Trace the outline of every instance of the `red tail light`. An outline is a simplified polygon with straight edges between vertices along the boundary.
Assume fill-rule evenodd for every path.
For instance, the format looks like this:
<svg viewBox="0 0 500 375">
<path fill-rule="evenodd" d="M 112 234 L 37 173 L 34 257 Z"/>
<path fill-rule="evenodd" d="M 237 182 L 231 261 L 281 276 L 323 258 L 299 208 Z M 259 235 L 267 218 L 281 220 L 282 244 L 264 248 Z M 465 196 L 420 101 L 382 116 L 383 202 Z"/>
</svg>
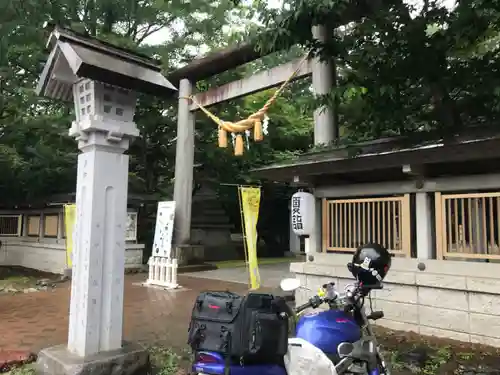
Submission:
<svg viewBox="0 0 500 375">
<path fill-rule="evenodd" d="M 202 354 L 197 354 L 196 358 L 196 362 L 207 363 L 217 363 L 219 362 L 217 358 L 217 357 L 211 355 L 206 353 L 200 353 Z"/>
</svg>

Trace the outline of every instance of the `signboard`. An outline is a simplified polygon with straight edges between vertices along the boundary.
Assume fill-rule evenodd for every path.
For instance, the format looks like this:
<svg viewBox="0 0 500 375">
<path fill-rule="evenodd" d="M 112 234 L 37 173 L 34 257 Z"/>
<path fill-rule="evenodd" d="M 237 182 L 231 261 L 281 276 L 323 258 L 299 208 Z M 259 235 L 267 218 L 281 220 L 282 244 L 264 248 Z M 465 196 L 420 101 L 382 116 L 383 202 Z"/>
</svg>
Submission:
<svg viewBox="0 0 500 375">
<path fill-rule="evenodd" d="M 315 216 L 315 199 L 312 194 L 305 192 L 297 192 L 292 196 L 291 203 L 291 223 L 294 233 L 300 236 L 310 235 L 314 232 Z"/>
<path fill-rule="evenodd" d="M 137 212 L 128 212 L 127 215 L 126 229 L 125 238 L 126 241 L 136 241 L 137 239 L 137 220 L 138 216 Z"/>
<path fill-rule="evenodd" d="M 175 212 L 175 201 L 165 201 L 163 202 L 159 202 L 158 206 L 153 247 L 152 256 L 171 258 L 172 241 Z"/>
</svg>

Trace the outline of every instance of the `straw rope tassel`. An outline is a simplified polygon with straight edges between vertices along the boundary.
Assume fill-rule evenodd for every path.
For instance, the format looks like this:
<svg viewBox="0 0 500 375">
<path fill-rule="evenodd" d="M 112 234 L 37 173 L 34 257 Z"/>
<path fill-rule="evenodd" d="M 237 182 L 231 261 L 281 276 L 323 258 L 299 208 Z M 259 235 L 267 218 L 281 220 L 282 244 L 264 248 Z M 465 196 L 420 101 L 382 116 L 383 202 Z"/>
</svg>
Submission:
<svg viewBox="0 0 500 375">
<path fill-rule="evenodd" d="M 261 120 L 257 120 L 255 123 L 254 128 L 254 141 L 258 142 L 263 140 L 262 122 Z"/>
<path fill-rule="evenodd" d="M 221 148 L 227 148 L 228 144 L 228 138 L 227 131 L 225 130 L 220 126 L 219 125 L 218 134 L 218 146 Z"/>
<path fill-rule="evenodd" d="M 244 149 L 244 142 L 242 134 L 237 134 L 236 137 L 234 150 L 234 154 L 235 156 L 239 156 L 243 155 Z"/>
</svg>

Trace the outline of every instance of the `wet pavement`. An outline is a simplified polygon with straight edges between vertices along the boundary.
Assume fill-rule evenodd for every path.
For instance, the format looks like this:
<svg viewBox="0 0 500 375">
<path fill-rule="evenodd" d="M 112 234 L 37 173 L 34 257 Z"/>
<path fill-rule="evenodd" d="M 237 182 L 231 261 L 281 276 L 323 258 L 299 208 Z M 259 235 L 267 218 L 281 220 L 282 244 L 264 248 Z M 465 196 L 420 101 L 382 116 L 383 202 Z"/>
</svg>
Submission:
<svg viewBox="0 0 500 375">
<path fill-rule="evenodd" d="M 200 291 L 207 290 L 229 290 L 244 294 L 248 289 L 245 280 L 244 268 L 239 269 L 224 269 L 199 273 L 194 277 L 183 275 L 179 276 L 179 281 L 183 288 L 175 291 L 169 291 L 144 287 L 139 284 L 146 279 L 146 274 L 127 275 L 125 289 L 124 320 L 124 339 L 140 342 L 148 346 L 158 344 L 174 349 L 186 349 L 187 328 L 193 302 Z M 11 351 L 8 355 L 27 356 L 21 351 L 36 352 L 45 347 L 65 343 L 67 339 L 69 295 L 70 283 L 58 284 L 55 289 L 34 293 L 6 294 L 0 295 L 0 366 L 2 361 L 2 354 Z M 448 340 L 420 336 L 409 332 L 394 332 L 378 327 L 378 335 L 382 345 L 390 352 L 388 357 L 393 363 L 394 375 L 408 375 L 418 373 L 465 375 L 500 375 L 500 350 L 484 347 L 472 347 L 466 343 L 459 343 Z M 284 271 L 283 266 L 274 265 L 261 268 L 271 270 L 262 272 L 264 286 L 275 287 L 286 274 L 276 274 Z M 227 277 L 233 280 L 243 280 L 236 284 L 214 279 Z M 261 290 L 277 292 L 277 288 L 264 288 Z M 203 274 L 212 279 L 200 278 Z"/>
<path fill-rule="evenodd" d="M 216 280 L 220 280 L 238 283 L 248 284 L 248 273 L 245 267 L 237 267 L 233 268 L 224 268 L 213 270 L 189 273 L 185 273 L 186 276 Z M 262 286 L 273 288 L 278 288 L 280 281 L 284 278 L 290 277 L 295 278 L 294 274 L 290 273 L 290 263 L 281 263 L 277 264 L 260 265 L 259 270 Z"/>
<path fill-rule="evenodd" d="M 173 291 L 144 287 L 139 284 L 147 278 L 144 273 L 134 275 L 126 275 L 124 310 L 124 339 L 140 342 L 147 345 L 163 344 L 173 348 L 184 348 L 186 344 L 188 324 L 193 302 L 200 291 L 212 289 L 217 290 L 229 290 L 240 293 L 246 292 L 249 288 L 244 284 L 197 278 L 181 275 L 178 280 L 183 289 Z M 67 339 L 68 329 L 68 316 L 70 283 L 58 285 L 56 289 L 34 293 L 0 295 L 0 348 L 4 350 L 27 350 L 36 352 L 45 347 L 65 343 Z"/>
</svg>

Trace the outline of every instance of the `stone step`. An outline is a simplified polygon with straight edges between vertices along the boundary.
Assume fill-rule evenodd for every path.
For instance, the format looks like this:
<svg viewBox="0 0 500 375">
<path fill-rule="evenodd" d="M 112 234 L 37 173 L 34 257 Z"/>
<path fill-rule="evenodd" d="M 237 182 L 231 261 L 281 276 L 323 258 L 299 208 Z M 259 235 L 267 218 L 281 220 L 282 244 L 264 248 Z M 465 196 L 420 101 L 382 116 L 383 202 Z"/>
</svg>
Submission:
<svg viewBox="0 0 500 375">
<path fill-rule="evenodd" d="M 207 271 L 210 270 L 215 270 L 218 268 L 215 265 L 206 263 L 201 263 L 203 264 L 196 264 L 180 266 L 178 268 L 178 274 L 193 272 Z"/>
<path fill-rule="evenodd" d="M 228 224 L 230 223 L 229 219 L 228 219 L 224 217 L 211 217 L 213 218 L 205 217 L 193 217 L 191 222 L 193 223 L 191 224 Z"/>
<path fill-rule="evenodd" d="M 193 215 L 200 214 L 219 216 L 227 216 L 226 212 L 219 206 L 209 206 L 204 204 L 196 203 L 195 205 L 192 213 Z"/>
</svg>

